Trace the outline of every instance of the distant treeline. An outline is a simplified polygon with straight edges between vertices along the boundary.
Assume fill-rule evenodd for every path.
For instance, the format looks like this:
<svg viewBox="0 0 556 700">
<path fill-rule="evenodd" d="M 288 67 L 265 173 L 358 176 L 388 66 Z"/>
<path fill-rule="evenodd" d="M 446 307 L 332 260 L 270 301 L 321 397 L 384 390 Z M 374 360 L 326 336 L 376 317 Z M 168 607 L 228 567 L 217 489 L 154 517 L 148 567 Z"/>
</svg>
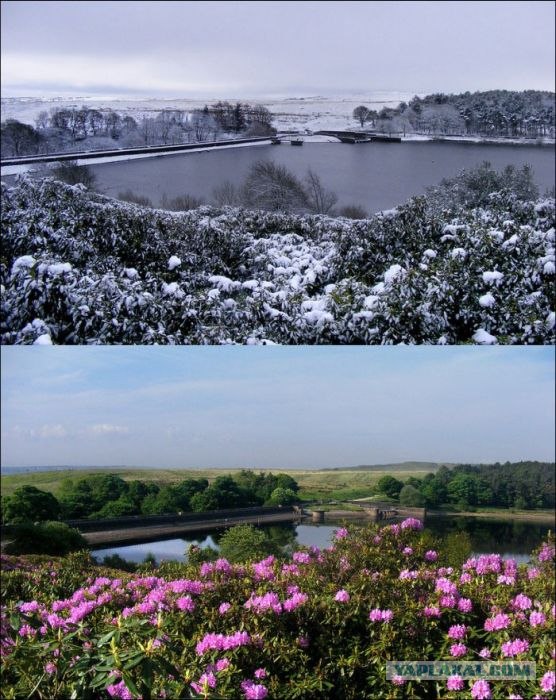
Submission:
<svg viewBox="0 0 556 700">
<path fill-rule="evenodd" d="M 140 514 L 147 515 L 184 512 L 194 512 L 265 505 L 289 505 L 297 501 L 298 483 L 287 474 L 257 473 L 245 469 L 232 476 L 219 476 L 211 484 L 206 478 L 186 479 L 176 484 L 159 486 L 155 483 L 138 480 L 126 481 L 115 474 L 95 475 L 80 479 L 64 479 L 57 497 L 32 486 L 21 486 L 10 495 L 2 498 L 2 523 L 82 518 L 105 518 Z"/>
<path fill-rule="evenodd" d="M 404 483 L 390 476 L 383 477 L 378 484 L 384 494 L 394 498 L 399 498 L 402 504 L 432 507 L 449 504 L 462 508 L 470 506 L 491 506 L 520 509 L 553 508 L 555 504 L 555 463 L 528 462 L 508 463 L 497 463 L 490 465 L 458 465 L 451 469 L 443 466 L 435 473 L 430 473 L 421 479 L 410 477 Z"/>
<path fill-rule="evenodd" d="M 3 156 L 8 157 L 123 147 L 136 147 L 158 144 L 194 143 L 209 139 L 216 140 L 224 135 L 243 133 L 250 136 L 267 135 L 275 133 L 272 127 L 272 115 L 264 106 L 241 103 L 219 102 L 213 105 L 187 112 L 179 109 L 165 109 L 152 116 L 147 115 L 138 120 L 129 115 L 123 115 L 111 109 L 81 108 L 54 108 L 50 112 L 42 111 L 35 120 L 35 127 L 10 118 L 1 124 L 1 143 Z"/>
<path fill-rule="evenodd" d="M 555 94 L 550 92 L 530 90 L 521 92 L 494 90 L 484 92 L 449 94 L 437 93 L 422 97 L 415 96 L 408 103 L 403 102 L 396 108 L 384 108 L 379 112 L 369 110 L 363 105 L 356 108 L 353 115 L 362 125 L 366 122 L 380 131 L 405 132 L 416 132 L 434 135 L 466 135 L 538 138 L 555 136 Z"/>
</svg>

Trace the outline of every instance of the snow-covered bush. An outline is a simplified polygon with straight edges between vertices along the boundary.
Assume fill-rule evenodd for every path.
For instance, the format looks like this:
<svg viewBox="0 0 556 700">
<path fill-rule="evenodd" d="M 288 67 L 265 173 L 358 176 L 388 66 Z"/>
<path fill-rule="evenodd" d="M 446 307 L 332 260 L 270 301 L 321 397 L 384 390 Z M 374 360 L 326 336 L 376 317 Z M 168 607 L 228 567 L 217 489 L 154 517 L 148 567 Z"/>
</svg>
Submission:
<svg viewBox="0 0 556 700">
<path fill-rule="evenodd" d="M 1 335 L 3 344 L 41 342 L 90 344 L 95 343 L 281 343 L 285 344 L 344 343 L 420 343 L 435 344 L 474 343 L 554 343 L 554 199 L 525 203 L 507 192 L 490 195 L 489 206 L 443 214 L 430 207 L 426 197 L 415 198 L 396 209 L 361 221 L 207 206 L 183 213 L 164 212 L 117 201 L 86 191 L 81 185 L 69 186 L 55 181 L 20 178 L 12 188 L 2 184 Z"/>
</svg>

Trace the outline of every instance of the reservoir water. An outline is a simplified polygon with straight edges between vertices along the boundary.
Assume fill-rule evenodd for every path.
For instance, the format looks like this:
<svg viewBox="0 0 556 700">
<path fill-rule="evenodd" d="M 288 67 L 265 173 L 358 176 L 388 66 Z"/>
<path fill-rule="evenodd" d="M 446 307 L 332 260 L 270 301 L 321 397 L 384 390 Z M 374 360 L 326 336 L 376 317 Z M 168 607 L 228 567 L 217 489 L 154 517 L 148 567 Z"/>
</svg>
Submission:
<svg viewBox="0 0 556 700">
<path fill-rule="evenodd" d="M 285 166 L 299 178 L 303 178 L 309 168 L 318 174 L 324 186 L 338 195 L 339 205 L 358 204 L 371 213 L 398 205 L 415 195 L 423 194 L 427 186 L 438 184 L 442 178 L 455 176 L 461 169 L 468 169 L 488 160 L 497 170 L 511 164 L 518 167 L 528 164 L 533 167 L 536 182 L 542 194 L 555 185 L 555 150 L 549 146 L 519 145 L 499 145 L 441 142 L 404 142 L 398 144 L 386 143 L 352 144 L 330 143 L 305 143 L 302 148 L 292 148 L 287 142 L 279 146 L 263 145 L 213 150 L 100 164 L 90 166 L 97 178 L 97 189 L 110 196 L 117 197 L 119 193 L 130 190 L 136 194 L 149 197 L 155 206 L 159 206 L 164 195 L 173 198 L 186 193 L 203 199 L 207 204 L 211 203 L 214 188 L 228 181 L 240 186 L 255 161 L 270 160 Z"/>
<path fill-rule="evenodd" d="M 540 545 L 550 529 L 549 525 L 523 520 L 500 520 L 456 516 L 448 518 L 442 517 L 426 519 L 425 527 L 438 537 L 456 531 L 465 531 L 469 535 L 474 553 L 498 553 L 513 558 L 522 563 L 528 561 L 531 551 Z M 202 547 L 210 546 L 216 549 L 223 530 L 198 533 L 189 537 L 175 538 L 139 544 L 93 550 L 92 554 L 100 561 L 106 556 L 117 554 L 128 561 L 142 562 L 146 556 L 152 554 L 158 563 L 164 560 L 186 561 L 186 550 L 190 544 L 196 544 Z M 298 525 L 284 524 L 261 526 L 278 544 L 317 546 L 323 549 L 332 543 L 334 532 L 341 524 L 341 522 L 318 525 L 310 523 Z"/>
</svg>

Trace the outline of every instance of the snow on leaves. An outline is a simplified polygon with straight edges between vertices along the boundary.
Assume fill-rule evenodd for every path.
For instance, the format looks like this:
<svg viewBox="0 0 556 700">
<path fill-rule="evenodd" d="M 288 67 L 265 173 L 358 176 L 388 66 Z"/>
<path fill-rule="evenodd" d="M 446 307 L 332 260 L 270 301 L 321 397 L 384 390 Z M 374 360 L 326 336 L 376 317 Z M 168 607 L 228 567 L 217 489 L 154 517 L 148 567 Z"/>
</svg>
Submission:
<svg viewBox="0 0 556 700">
<path fill-rule="evenodd" d="M 358 343 L 386 344 L 407 343 L 447 344 L 464 343 L 554 343 L 554 199 L 522 203 L 506 192 L 491 196 L 488 208 L 457 210 L 457 216 L 435 213 L 425 197 L 415 198 L 393 211 L 362 221 L 237 209 L 204 207 L 180 214 L 133 206 L 50 180 L 38 181 L 23 177 L 12 188 L 2 185 L 3 254 L 0 266 L 2 293 L 0 327 L 3 344 L 45 342 L 72 344 L 135 343 L 142 344 L 241 343 L 245 344 Z"/>
</svg>

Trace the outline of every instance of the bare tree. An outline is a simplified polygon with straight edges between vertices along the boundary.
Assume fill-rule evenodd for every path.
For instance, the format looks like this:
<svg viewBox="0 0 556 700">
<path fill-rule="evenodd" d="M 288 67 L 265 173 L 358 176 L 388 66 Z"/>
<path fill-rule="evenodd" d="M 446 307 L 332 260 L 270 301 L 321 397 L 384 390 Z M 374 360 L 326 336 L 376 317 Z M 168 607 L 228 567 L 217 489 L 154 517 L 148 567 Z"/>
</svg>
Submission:
<svg viewBox="0 0 556 700">
<path fill-rule="evenodd" d="M 256 208 L 277 211 L 289 211 L 302 213 L 307 210 L 307 196 L 301 182 L 283 166 L 278 165 L 270 161 L 259 161 L 252 166 L 244 186 L 246 205 Z"/>
<path fill-rule="evenodd" d="M 219 206 L 239 206 L 242 202 L 242 197 L 241 192 L 231 181 L 227 181 L 213 189 L 213 201 Z"/>
<path fill-rule="evenodd" d="M 333 192 L 325 189 L 318 175 L 313 170 L 309 169 L 305 178 L 305 189 L 307 200 L 307 206 L 313 213 L 333 215 L 333 208 L 338 199 L 337 195 Z"/>
</svg>

